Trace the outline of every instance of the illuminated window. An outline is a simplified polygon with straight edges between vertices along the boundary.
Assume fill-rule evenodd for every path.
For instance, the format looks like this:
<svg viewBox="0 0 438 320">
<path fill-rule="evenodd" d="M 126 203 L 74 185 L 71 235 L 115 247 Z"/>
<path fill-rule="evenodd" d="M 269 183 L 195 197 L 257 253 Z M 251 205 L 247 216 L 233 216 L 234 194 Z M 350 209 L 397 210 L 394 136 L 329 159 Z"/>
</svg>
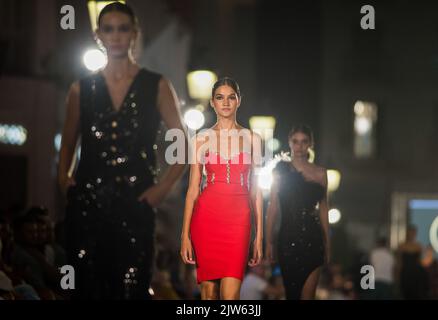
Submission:
<svg viewBox="0 0 438 320">
<path fill-rule="evenodd" d="M 12 125 L 0 124 L 0 143 L 7 144 L 18 145 L 22 145 L 26 142 L 27 138 L 27 130 L 23 127 L 19 125 Z"/>
<path fill-rule="evenodd" d="M 355 119 L 354 120 L 354 130 L 355 134 L 354 143 L 354 153 L 357 158 L 370 158 L 374 156 L 376 151 L 376 132 L 377 112 L 377 108 L 376 104 L 368 102 L 361 101 L 357 101 L 354 106 Z"/>
</svg>

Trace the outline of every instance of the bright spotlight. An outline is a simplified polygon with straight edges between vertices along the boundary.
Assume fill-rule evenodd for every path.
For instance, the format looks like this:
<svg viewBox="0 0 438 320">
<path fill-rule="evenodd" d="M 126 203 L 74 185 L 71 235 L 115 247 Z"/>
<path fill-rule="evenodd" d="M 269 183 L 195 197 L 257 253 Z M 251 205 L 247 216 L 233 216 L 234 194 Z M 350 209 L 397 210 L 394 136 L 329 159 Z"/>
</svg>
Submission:
<svg viewBox="0 0 438 320">
<path fill-rule="evenodd" d="M 22 145 L 26 142 L 27 138 L 27 131 L 23 126 L 19 125 L 14 125 L 0 124 L 0 143 L 15 145 L 17 145 L 21 146 Z"/>
<path fill-rule="evenodd" d="M 94 72 L 102 68 L 106 65 L 107 61 L 105 54 L 101 51 L 97 49 L 91 49 L 86 51 L 83 57 L 83 61 L 87 69 Z"/>
<path fill-rule="evenodd" d="M 270 138 L 266 143 L 266 147 L 275 152 L 276 151 L 278 151 L 280 147 L 280 143 L 278 139 L 274 138 Z"/>
<path fill-rule="evenodd" d="M 368 133 L 371 130 L 372 126 L 371 120 L 365 117 L 357 117 L 355 120 L 354 124 L 356 132 L 360 135 L 364 135 Z"/>
<path fill-rule="evenodd" d="M 199 70 L 188 73 L 187 77 L 188 89 L 190 97 L 194 99 L 209 100 L 211 96 L 211 90 L 214 84 L 217 80 L 217 76 L 214 72 L 207 70 Z"/>
<path fill-rule="evenodd" d="M 338 170 L 330 169 L 328 170 L 327 171 L 328 187 L 328 191 L 330 192 L 333 192 L 337 190 L 339 187 L 341 179 L 341 175 L 339 171 Z"/>
<path fill-rule="evenodd" d="M 335 224 L 339 222 L 341 218 L 341 213 L 338 209 L 332 208 L 334 209 L 330 209 L 328 213 L 329 215 L 329 223 L 331 224 Z"/>
<path fill-rule="evenodd" d="M 276 123 L 276 119 L 274 117 L 270 116 L 252 116 L 249 120 L 250 128 L 255 132 L 259 134 L 264 141 L 267 141 L 273 137 L 273 134 Z"/>
<path fill-rule="evenodd" d="M 271 187 L 273 180 L 272 172 L 272 168 L 266 167 L 265 167 L 261 169 L 257 177 L 258 186 L 262 189 L 265 190 L 269 190 Z"/>
<path fill-rule="evenodd" d="M 186 111 L 184 115 L 184 120 L 186 124 L 189 128 L 193 130 L 197 130 L 201 128 L 204 124 L 205 122 L 205 118 L 202 112 L 196 109 L 191 109 L 187 111 Z"/>
</svg>

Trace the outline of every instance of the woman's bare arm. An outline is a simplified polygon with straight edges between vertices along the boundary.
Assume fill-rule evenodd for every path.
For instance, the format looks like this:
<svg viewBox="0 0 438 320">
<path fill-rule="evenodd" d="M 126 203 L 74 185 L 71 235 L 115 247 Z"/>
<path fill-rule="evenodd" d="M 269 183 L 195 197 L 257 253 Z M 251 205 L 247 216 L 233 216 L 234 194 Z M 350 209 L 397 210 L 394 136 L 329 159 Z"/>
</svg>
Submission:
<svg viewBox="0 0 438 320">
<path fill-rule="evenodd" d="M 178 141 L 185 154 L 186 146 L 186 132 L 183 126 L 181 119 L 178 99 L 171 83 L 164 78 L 161 78 L 159 82 L 159 89 L 157 101 L 157 107 L 168 130 L 173 129 L 180 130 L 181 136 L 182 138 Z M 185 159 L 183 159 L 182 163 L 175 163 L 169 166 L 162 176 L 159 182 L 153 186 L 145 190 L 138 198 L 139 201 L 146 201 L 153 207 L 157 207 L 165 198 L 176 182 L 179 180 L 183 173 L 185 168 Z"/>
<path fill-rule="evenodd" d="M 186 139 L 186 131 L 183 125 L 179 106 L 179 102 L 175 91 L 171 83 L 166 78 L 161 78 L 159 85 L 158 108 L 162 118 L 165 124 L 168 129 L 179 129 L 183 133 Z M 168 189 L 170 189 L 183 173 L 186 165 L 177 163 L 170 166 L 163 176 L 160 182 Z M 185 144 L 182 146 L 186 149 L 186 140 L 180 142 Z"/>
<path fill-rule="evenodd" d="M 256 172 L 257 174 L 261 167 L 262 157 L 262 141 L 260 136 L 256 133 L 252 133 L 252 163 L 250 192 L 251 208 L 254 216 L 255 228 L 255 235 L 253 255 L 250 261 L 250 266 L 259 264 L 262 258 L 263 230 L 263 197 L 262 192 L 258 184 Z"/>
<path fill-rule="evenodd" d="M 192 247 L 190 237 L 190 227 L 191 219 L 194 207 L 200 193 L 200 185 L 202 174 L 202 165 L 197 157 L 198 151 L 200 147 L 200 142 L 194 139 L 193 144 L 193 148 L 192 159 L 190 167 L 189 186 L 186 195 L 184 211 L 182 230 L 181 235 L 181 249 L 180 254 L 184 263 L 195 264 L 194 260 Z"/>
<path fill-rule="evenodd" d="M 69 173 L 76 147 L 79 134 L 80 101 L 79 103 L 80 86 L 78 82 L 74 82 L 71 86 L 68 93 L 66 101 L 66 112 L 62 136 L 58 172 L 58 182 L 63 192 L 65 192 L 68 186 L 68 181 L 70 178 Z"/>
</svg>

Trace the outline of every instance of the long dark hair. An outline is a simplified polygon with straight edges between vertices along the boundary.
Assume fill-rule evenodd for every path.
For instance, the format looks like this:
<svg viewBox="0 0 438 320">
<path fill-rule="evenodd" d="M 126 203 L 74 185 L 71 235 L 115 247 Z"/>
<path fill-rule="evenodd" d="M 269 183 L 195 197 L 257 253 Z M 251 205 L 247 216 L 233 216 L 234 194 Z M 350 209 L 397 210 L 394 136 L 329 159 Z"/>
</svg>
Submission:
<svg viewBox="0 0 438 320">
<path fill-rule="evenodd" d="M 239 86 L 237 82 L 233 79 L 229 77 L 224 77 L 220 79 L 214 84 L 214 85 L 212 89 L 212 97 L 213 99 L 216 90 L 220 87 L 224 85 L 230 86 L 236 93 L 239 99 L 241 98 L 241 95 Z"/>
</svg>

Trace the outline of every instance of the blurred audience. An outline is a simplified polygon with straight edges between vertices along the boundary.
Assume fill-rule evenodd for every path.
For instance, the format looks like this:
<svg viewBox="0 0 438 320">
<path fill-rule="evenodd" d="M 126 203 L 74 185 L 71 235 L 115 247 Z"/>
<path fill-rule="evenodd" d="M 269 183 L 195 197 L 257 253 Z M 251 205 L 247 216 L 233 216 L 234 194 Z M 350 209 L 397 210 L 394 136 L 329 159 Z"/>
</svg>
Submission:
<svg viewBox="0 0 438 320">
<path fill-rule="evenodd" d="M 370 264 L 374 267 L 375 285 L 375 289 L 370 291 L 370 298 L 374 300 L 387 300 L 394 299 L 394 285 L 393 287 L 394 277 L 395 259 L 393 254 L 388 247 L 387 239 L 383 237 L 377 240 L 377 247 L 371 251 L 370 256 Z"/>
<path fill-rule="evenodd" d="M 414 225 L 410 225 L 407 230 L 406 242 L 400 245 L 398 250 L 397 273 L 400 285 L 401 294 L 403 299 L 408 300 L 426 299 L 428 295 L 428 289 L 429 283 L 428 274 L 421 264 L 422 250 L 421 244 L 416 240 L 417 230 Z"/>
<path fill-rule="evenodd" d="M 280 267 L 277 265 L 272 268 L 272 270 L 271 275 L 268 280 L 270 286 L 275 290 L 271 290 L 266 294 L 265 299 L 270 300 L 284 300 L 286 299 Z"/>
<path fill-rule="evenodd" d="M 332 264 L 328 266 L 328 288 L 326 288 L 327 292 L 321 296 L 317 297 L 320 299 L 333 300 L 349 300 L 354 299 L 353 288 L 353 283 L 348 275 L 345 275 L 342 269 L 342 266 L 338 264 Z"/>
<path fill-rule="evenodd" d="M 316 293 L 316 299 L 324 300 L 383 299 L 396 299 L 399 295 L 404 299 L 438 299 L 438 264 L 433 248 L 429 246 L 424 249 L 416 239 L 416 226 L 409 226 L 406 241 L 398 248 L 397 261 L 388 246 L 387 239 L 383 237 L 378 240 L 375 248 L 368 254 L 360 252 L 354 257 L 352 266 L 344 271 L 341 265 L 333 263 L 325 266 L 322 270 Z M 19 211 L 14 207 L 0 215 L 0 300 L 27 300 L 68 299 L 66 292 L 60 289 L 60 281 L 62 276 L 59 271 L 60 267 L 66 264 L 66 258 L 64 250 L 56 241 L 54 224 L 46 208 L 33 206 L 26 211 Z M 151 286 L 156 300 L 199 299 L 199 291 L 194 274 L 194 268 L 190 266 L 180 265 L 177 253 L 173 253 L 163 248 L 157 247 L 156 268 Z M 248 269 L 241 288 L 241 300 L 280 300 L 285 298 L 280 269 L 276 266 L 260 265 Z M 361 277 L 360 268 L 370 263 L 374 268 L 375 282 L 375 289 L 363 290 L 360 285 Z"/>
<path fill-rule="evenodd" d="M 14 300 L 18 299 L 23 300 L 38 300 L 40 299 L 33 287 L 26 283 L 22 275 L 12 266 L 12 253 L 14 249 L 14 237 L 9 222 L 4 217 L 0 217 L 0 299 L 9 300 Z"/>
<path fill-rule="evenodd" d="M 279 287 L 278 282 L 274 284 L 267 280 L 267 266 L 262 263 L 258 265 L 249 269 L 243 280 L 240 293 L 240 300 L 261 300 L 269 298 L 267 297 L 276 298 L 281 298 L 284 294 L 283 286 Z"/>
<path fill-rule="evenodd" d="M 46 300 L 64 299 L 66 294 L 60 287 L 61 274 L 58 269 L 49 263 L 47 259 L 45 250 L 46 234 L 47 228 L 36 212 L 43 209 L 37 209 L 33 207 L 24 214 L 19 216 L 14 219 L 13 226 L 15 238 L 15 243 L 13 251 L 11 253 L 11 262 L 14 269 L 22 275 L 25 281 L 35 289 L 41 299 Z"/>
<path fill-rule="evenodd" d="M 33 207 L 29 209 L 27 215 L 35 219 L 37 223 L 37 233 L 36 246 L 39 251 L 44 255 L 48 264 L 58 269 L 66 264 L 67 260 L 65 251 L 60 245 L 56 243 L 55 234 L 55 229 L 54 224 L 50 218 L 49 214 L 47 209 L 43 207 Z"/>
</svg>

